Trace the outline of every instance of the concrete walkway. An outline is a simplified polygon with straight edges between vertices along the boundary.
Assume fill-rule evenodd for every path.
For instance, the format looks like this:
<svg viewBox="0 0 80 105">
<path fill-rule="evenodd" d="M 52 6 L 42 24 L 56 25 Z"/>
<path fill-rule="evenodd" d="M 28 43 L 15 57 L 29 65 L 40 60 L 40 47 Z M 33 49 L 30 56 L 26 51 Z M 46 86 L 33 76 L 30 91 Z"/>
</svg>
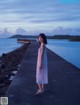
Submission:
<svg viewBox="0 0 80 105">
<path fill-rule="evenodd" d="M 60 57 L 51 51 L 47 49 L 48 55 L 48 59 L 49 77 L 49 83 L 46 87 L 46 92 L 45 90 L 44 94 L 37 96 L 35 94 L 37 88 L 35 80 L 36 69 L 37 55 L 38 47 L 39 47 L 37 43 L 36 42 L 32 42 L 30 45 L 22 62 L 18 72 L 12 82 L 5 96 L 9 97 L 9 104 L 7 105 L 80 105 L 80 69 L 77 68 Z"/>
</svg>

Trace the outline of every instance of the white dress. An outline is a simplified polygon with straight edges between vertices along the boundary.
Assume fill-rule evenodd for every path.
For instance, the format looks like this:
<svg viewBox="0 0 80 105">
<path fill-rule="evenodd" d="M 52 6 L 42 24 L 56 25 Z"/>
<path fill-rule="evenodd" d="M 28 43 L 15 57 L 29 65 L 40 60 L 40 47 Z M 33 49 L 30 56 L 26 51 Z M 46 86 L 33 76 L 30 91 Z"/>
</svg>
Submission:
<svg viewBox="0 0 80 105">
<path fill-rule="evenodd" d="M 46 47 L 44 47 L 43 55 L 42 62 L 42 68 L 40 70 L 39 66 L 40 67 L 41 58 L 41 54 L 42 48 L 39 48 L 38 51 L 37 66 L 36 71 L 36 83 L 39 84 L 47 84 L 48 82 L 48 68 L 47 55 Z"/>
</svg>

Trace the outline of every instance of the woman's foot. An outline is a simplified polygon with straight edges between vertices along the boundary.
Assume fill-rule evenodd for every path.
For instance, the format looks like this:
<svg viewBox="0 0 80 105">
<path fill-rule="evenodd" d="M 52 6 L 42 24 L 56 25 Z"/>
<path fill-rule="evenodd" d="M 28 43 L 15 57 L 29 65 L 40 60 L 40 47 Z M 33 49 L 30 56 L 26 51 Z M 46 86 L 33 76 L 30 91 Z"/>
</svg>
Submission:
<svg viewBox="0 0 80 105">
<path fill-rule="evenodd" d="M 38 89 L 36 93 L 37 96 L 39 94 L 42 93 L 41 89 Z"/>
<path fill-rule="evenodd" d="M 44 89 L 42 89 L 41 91 L 43 94 L 44 90 Z"/>
</svg>

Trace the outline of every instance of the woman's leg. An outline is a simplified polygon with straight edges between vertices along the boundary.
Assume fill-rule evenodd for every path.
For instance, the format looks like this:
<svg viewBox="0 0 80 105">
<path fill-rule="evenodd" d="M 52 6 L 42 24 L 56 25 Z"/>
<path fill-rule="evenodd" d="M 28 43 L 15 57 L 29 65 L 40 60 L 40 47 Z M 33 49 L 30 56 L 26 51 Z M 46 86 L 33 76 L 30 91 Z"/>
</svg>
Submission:
<svg viewBox="0 0 80 105">
<path fill-rule="evenodd" d="M 36 93 L 36 95 L 40 94 L 42 92 L 41 88 L 41 84 L 38 84 L 38 88 L 39 88 Z"/>
<path fill-rule="evenodd" d="M 40 84 L 38 84 L 38 89 L 39 87 L 38 91 L 41 91 L 42 89 L 42 85 Z"/>
<path fill-rule="evenodd" d="M 44 92 L 44 84 L 42 84 L 41 87 L 41 91 Z"/>
<path fill-rule="evenodd" d="M 44 92 L 44 84 L 38 84 L 38 88 L 39 88 L 36 93 L 36 95 L 40 93 Z"/>
</svg>

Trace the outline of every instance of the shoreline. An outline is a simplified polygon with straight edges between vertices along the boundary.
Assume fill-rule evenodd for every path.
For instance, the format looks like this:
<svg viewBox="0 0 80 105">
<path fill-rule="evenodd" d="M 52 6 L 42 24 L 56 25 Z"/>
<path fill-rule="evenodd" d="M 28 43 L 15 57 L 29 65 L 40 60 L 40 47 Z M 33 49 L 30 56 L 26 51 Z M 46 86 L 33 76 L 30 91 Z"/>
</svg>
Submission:
<svg viewBox="0 0 80 105">
<path fill-rule="evenodd" d="M 0 96 L 4 96 L 12 81 L 15 76 L 16 75 L 22 61 L 24 57 L 24 55 L 25 55 L 27 50 L 30 43 L 31 42 L 27 43 L 24 43 L 23 41 L 23 45 L 16 49 L 12 51 L 7 53 L 3 53 L 1 57 L 0 55 Z"/>
</svg>

